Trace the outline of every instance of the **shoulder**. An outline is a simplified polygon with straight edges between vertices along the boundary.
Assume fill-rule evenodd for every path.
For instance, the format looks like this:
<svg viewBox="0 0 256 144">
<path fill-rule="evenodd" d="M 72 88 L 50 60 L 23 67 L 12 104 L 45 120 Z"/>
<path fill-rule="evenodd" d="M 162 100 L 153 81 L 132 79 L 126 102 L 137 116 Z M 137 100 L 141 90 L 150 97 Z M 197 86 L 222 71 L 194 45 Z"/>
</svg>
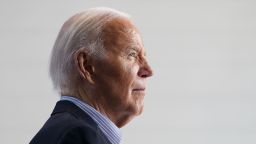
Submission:
<svg viewBox="0 0 256 144">
<path fill-rule="evenodd" d="M 90 143 L 96 144 L 105 139 L 106 138 L 102 137 L 102 133 L 99 128 L 97 124 L 93 121 L 91 117 L 84 112 L 82 111 L 78 108 L 72 105 L 68 106 L 64 106 L 66 107 L 59 110 L 55 108 L 54 112 L 44 125 L 32 140 L 30 144 L 69 144 L 70 142 L 79 144 L 80 142 L 85 144 Z"/>
<path fill-rule="evenodd" d="M 72 143 L 79 144 L 100 144 L 100 138 L 98 133 L 94 130 L 90 128 L 82 126 L 78 126 L 70 128 L 63 132 L 63 133 L 59 139 L 57 143 L 60 144 L 74 144 Z"/>
</svg>

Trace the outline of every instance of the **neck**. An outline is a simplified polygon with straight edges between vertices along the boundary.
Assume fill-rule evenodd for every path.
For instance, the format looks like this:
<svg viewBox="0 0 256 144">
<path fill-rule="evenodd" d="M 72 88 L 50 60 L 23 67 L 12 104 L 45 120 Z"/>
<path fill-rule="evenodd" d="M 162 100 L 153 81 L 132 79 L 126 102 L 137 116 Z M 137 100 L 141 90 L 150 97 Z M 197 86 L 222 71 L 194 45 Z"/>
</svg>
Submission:
<svg viewBox="0 0 256 144">
<path fill-rule="evenodd" d="M 116 111 L 112 109 L 111 108 L 111 107 L 106 104 L 103 104 L 97 101 L 93 101 L 89 102 L 87 101 L 88 104 L 93 107 L 103 115 L 112 121 L 116 126 L 120 128 L 122 127 L 130 121 L 134 116 L 133 116 L 128 113 L 127 113 Z"/>
<path fill-rule="evenodd" d="M 134 116 L 127 112 L 124 112 L 119 109 L 114 108 L 105 100 L 100 98 L 95 95 L 91 96 L 90 94 L 87 94 L 91 92 L 88 92 L 82 89 L 80 89 L 75 93 L 60 93 L 63 95 L 68 95 L 73 96 L 88 104 L 94 108 L 103 115 L 112 121 L 116 126 L 120 128 L 122 127 L 130 121 Z"/>
</svg>

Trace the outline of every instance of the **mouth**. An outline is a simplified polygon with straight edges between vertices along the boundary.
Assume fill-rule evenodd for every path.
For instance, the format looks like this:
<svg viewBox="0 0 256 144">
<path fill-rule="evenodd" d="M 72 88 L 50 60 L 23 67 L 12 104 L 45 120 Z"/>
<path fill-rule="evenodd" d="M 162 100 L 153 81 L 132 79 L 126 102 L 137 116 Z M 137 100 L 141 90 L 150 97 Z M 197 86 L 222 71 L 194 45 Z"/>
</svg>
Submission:
<svg viewBox="0 0 256 144">
<path fill-rule="evenodd" d="M 135 91 L 140 92 L 144 92 L 145 90 L 145 88 L 135 88 L 131 91 L 134 91 L 137 92 Z"/>
</svg>

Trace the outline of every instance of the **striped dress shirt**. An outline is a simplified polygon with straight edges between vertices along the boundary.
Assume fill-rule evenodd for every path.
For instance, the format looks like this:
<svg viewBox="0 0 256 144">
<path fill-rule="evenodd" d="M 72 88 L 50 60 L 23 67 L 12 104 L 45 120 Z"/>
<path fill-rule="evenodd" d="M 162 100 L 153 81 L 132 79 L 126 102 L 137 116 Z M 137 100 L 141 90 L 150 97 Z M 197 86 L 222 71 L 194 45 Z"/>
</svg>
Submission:
<svg viewBox="0 0 256 144">
<path fill-rule="evenodd" d="M 87 104 L 88 103 L 83 102 L 80 100 L 74 97 L 70 96 L 61 96 L 61 99 L 59 100 L 65 100 L 69 101 L 73 103 L 80 108 L 92 118 L 99 126 L 99 127 L 101 130 L 109 140 L 112 144 L 120 144 L 121 140 L 121 130 L 109 119 L 103 115 L 94 108 Z"/>
</svg>

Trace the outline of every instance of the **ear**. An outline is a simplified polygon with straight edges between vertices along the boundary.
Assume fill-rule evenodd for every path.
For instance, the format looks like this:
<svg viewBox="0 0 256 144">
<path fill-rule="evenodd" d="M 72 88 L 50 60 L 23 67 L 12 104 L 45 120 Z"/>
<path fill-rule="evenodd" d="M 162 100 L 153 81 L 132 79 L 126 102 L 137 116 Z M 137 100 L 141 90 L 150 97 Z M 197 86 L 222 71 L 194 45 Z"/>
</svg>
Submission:
<svg viewBox="0 0 256 144">
<path fill-rule="evenodd" d="M 79 50 L 75 53 L 74 58 L 74 59 L 77 69 L 82 77 L 88 81 L 89 83 L 94 84 L 94 81 L 92 77 L 94 72 L 94 68 L 90 62 L 91 62 L 87 52 L 84 50 Z"/>
</svg>

